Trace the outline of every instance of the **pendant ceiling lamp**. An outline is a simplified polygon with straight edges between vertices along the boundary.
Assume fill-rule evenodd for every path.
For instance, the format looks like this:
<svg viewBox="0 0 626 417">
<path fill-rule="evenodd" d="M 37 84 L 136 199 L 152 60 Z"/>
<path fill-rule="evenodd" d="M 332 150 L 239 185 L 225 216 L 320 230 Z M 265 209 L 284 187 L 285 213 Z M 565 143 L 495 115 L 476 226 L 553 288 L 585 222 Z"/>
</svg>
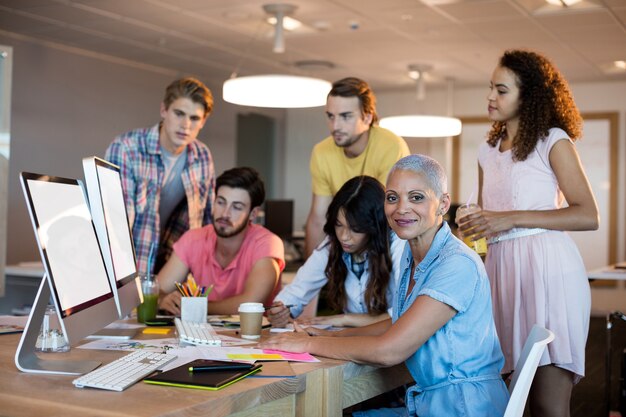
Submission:
<svg viewBox="0 0 626 417">
<path fill-rule="evenodd" d="M 239 105 L 269 108 L 301 108 L 323 106 L 326 102 L 327 95 L 331 88 L 331 82 L 315 78 L 292 75 L 272 74 L 238 77 L 235 72 L 223 85 L 223 99 L 227 102 Z M 284 27 L 283 22 L 285 17 L 296 10 L 296 6 L 285 4 L 270 4 L 262 6 L 266 13 L 274 15 L 275 25 L 273 53 L 285 53 Z"/>
<path fill-rule="evenodd" d="M 546 0 L 546 2 L 552 5 L 564 7 L 569 7 L 581 2 L 581 0 Z"/>
<path fill-rule="evenodd" d="M 449 137 L 459 135 L 462 129 L 461 121 L 457 118 L 441 116 L 425 115 L 400 115 L 396 116 L 385 117 L 379 121 L 380 126 L 390 130 L 400 136 L 407 137 L 423 137 L 427 138 L 442 137 Z M 428 67 L 411 65 L 409 68 L 409 76 L 416 80 L 416 96 L 418 101 L 423 101 L 425 98 L 425 86 L 424 75 Z M 451 98 L 452 97 L 448 97 L 448 102 Z"/>
</svg>

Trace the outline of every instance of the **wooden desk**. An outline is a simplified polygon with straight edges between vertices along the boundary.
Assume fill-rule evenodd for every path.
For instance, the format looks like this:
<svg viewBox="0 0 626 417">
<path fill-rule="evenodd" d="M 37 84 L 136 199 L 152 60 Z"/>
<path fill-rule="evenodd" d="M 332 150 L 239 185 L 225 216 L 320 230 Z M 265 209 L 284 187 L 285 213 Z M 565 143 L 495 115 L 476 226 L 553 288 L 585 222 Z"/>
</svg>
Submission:
<svg viewBox="0 0 626 417">
<path fill-rule="evenodd" d="M 248 378 L 219 391 L 209 391 L 158 386 L 138 383 L 120 393 L 94 389 L 77 389 L 72 384 L 73 376 L 30 374 L 19 372 L 14 363 L 14 354 L 21 334 L 0 335 L 0 413 L 4 416 L 105 416 L 109 417 L 132 416 L 197 416 L 201 415 L 246 417 L 251 416 L 296 416 L 296 396 L 304 391 L 308 374 L 312 380 L 323 377 L 323 367 L 317 368 L 313 366 L 296 371 L 296 377 L 280 379 L 266 378 Z M 69 353 L 46 354 L 51 357 L 62 355 L 71 359 L 94 359 L 109 362 L 127 353 L 119 351 L 101 351 L 74 348 Z M 265 363 L 263 368 L 271 371 L 272 363 Z"/>
<path fill-rule="evenodd" d="M 341 417 L 343 409 L 379 395 L 406 384 L 413 383 L 413 379 L 404 363 L 388 368 L 378 368 L 370 366 L 360 365 L 350 362 L 335 361 L 336 365 L 325 370 L 325 378 L 323 412 L 323 417 Z"/>
<path fill-rule="evenodd" d="M 590 271 L 587 272 L 588 278 L 592 279 L 613 280 L 622 281 L 626 280 L 626 268 L 615 268 L 613 264 L 605 267 Z"/>
<path fill-rule="evenodd" d="M 342 409 L 390 390 L 412 380 L 404 365 L 380 369 L 337 360 L 325 359 L 318 363 L 289 363 L 296 377 L 280 379 L 266 378 L 248 378 L 219 391 L 208 391 L 159 386 L 138 383 L 120 393 L 103 390 L 75 388 L 71 382 L 75 376 L 29 374 L 18 371 L 14 363 L 14 357 L 20 334 L 0 335 L 0 413 L 4 416 L 29 416 L 36 415 L 80 417 L 90 416 L 105 417 L 138 416 L 194 416 L 201 415 L 241 417 L 268 416 L 338 417 L 342 415 Z M 62 356 L 77 360 L 94 359 L 107 363 L 127 353 L 119 351 L 104 351 L 73 348 L 69 353 L 41 354 L 49 358 Z M 269 374 L 274 365 L 269 361 L 263 365 Z"/>
</svg>

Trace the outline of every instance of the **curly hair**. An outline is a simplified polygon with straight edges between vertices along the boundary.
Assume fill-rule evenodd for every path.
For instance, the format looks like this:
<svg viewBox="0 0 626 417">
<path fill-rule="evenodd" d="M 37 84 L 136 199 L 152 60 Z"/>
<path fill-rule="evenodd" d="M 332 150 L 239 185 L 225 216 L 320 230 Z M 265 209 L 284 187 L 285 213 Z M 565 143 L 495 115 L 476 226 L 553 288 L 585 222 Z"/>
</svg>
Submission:
<svg viewBox="0 0 626 417">
<path fill-rule="evenodd" d="M 514 73 L 519 91 L 519 126 L 517 134 L 513 141 L 512 151 L 514 160 L 524 161 L 534 149 L 539 140 L 543 140 L 547 137 L 550 128 L 557 127 L 563 129 L 573 141 L 581 137 L 582 131 L 582 118 L 576 106 L 566 80 L 549 59 L 535 52 L 522 50 L 507 50 L 500 59 L 499 66 L 508 69 Z M 506 133 L 506 126 L 504 122 L 494 122 L 489 133 L 487 142 L 492 147 L 496 147 L 497 143 Z"/>
<path fill-rule="evenodd" d="M 328 281 L 327 286 L 328 294 L 332 295 L 328 300 L 330 307 L 339 311 L 344 311 L 347 304 L 347 296 L 345 288 L 345 282 L 348 272 L 342 257 L 344 252 L 335 230 L 338 214 L 342 211 L 351 230 L 358 233 L 365 233 L 367 237 L 365 250 L 369 266 L 369 278 L 365 292 L 364 297 L 368 313 L 372 315 L 384 313 L 388 308 L 386 295 L 391 273 L 392 265 L 389 247 L 389 239 L 390 233 L 384 213 L 384 188 L 378 180 L 369 176 L 357 176 L 346 182 L 334 197 L 327 210 L 326 221 L 323 230 L 329 238 L 329 256 L 325 271 Z"/>
</svg>

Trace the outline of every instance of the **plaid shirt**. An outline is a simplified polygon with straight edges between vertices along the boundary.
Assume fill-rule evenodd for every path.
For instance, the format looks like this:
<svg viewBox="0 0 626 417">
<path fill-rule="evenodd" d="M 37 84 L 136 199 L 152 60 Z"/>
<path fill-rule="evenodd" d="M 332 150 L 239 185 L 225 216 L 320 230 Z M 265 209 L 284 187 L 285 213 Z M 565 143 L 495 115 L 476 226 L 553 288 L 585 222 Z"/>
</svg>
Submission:
<svg viewBox="0 0 626 417">
<path fill-rule="evenodd" d="M 136 252 L 139 274 L 159 272 L 154 265 L 161 263 L 169 257 L 174 242 L 187 230 L 197 228 L 210 223 L 211 207 L 215 185 L 214 167 L 211 152 L 206 145 L 196 140 L 187 146 L 187 161 L 181 176 L 187 199 L 181 202 L 169 219 L 165 231 L 160 231 L 159 205 L 165 170 L 159 143 L 160 123 L 148 128 L 137 129 L 116 137 L 106 151 L 105 159 L 121 167 L 122 185 Z M 153 255 L 152 265 L 147 265 L 152 242 L 159 242 L 159 251 Z"/>
</svg>

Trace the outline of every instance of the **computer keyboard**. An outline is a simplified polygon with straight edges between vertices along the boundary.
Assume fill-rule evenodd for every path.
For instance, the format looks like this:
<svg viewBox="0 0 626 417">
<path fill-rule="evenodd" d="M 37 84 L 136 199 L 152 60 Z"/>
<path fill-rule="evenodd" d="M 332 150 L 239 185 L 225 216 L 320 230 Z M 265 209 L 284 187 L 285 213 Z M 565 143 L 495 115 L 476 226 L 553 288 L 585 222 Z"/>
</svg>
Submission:
<svg viewBox="0 0 626 417">
<path fill-rule="evenodd" d="M 131 385 L 147 376 L 164 365 L 176 359 L 176 355 L 160 353 L 142 350 L 138 350 L 119 358 L 84 375 L 74 380 L 73 383 L 78 388 L 88 387 L 116 391 L 122 391 Z"/>
<path fill-rule="evenodd" d="M 175 317 L 175 324 L 179 337 L 180 341 L 186 342 L 192 344 L 210 346 L 221 346 L 222 342 L 218 335 L 209 323 L 200 323 L 185 321 Z"/>
</svg>

